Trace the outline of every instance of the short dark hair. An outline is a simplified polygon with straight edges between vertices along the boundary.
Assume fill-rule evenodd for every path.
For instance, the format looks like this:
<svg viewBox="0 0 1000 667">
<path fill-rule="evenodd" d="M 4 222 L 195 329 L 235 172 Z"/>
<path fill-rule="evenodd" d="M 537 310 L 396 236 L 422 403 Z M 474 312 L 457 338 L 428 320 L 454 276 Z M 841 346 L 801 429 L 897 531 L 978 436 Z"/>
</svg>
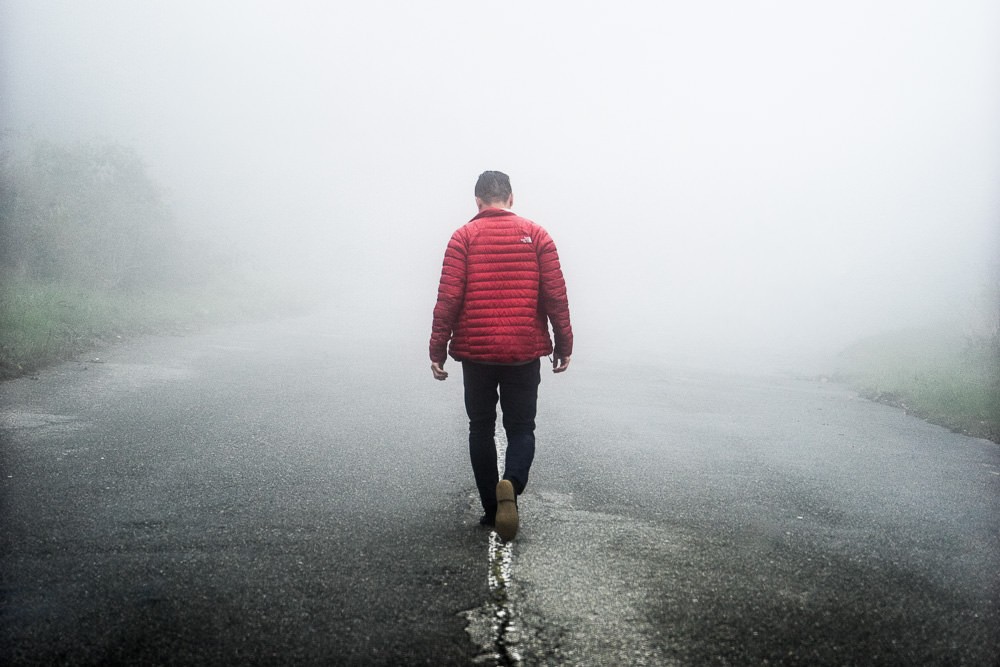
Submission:
<svg viewBox="0 0 1000 667">
<path fill-rule="evenodd" d="M 487 204 L 501 202 L 505 202 L 512 194 L 511 184 L 509 178 L 505 173 L 498 171 L 484 171 L 478 178 L 475 188 L 475 196 Z"/>
</svg>

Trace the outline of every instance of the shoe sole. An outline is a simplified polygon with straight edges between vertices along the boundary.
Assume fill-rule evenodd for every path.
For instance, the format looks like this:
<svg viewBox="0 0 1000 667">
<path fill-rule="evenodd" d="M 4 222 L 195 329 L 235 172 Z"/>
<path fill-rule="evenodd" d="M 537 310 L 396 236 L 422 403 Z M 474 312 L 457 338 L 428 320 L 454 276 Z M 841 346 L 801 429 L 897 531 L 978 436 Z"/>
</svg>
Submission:
<svg viewBox="0 0 1000 667">
<path fill-rule="evenodd" d="M 519 520 L 516 502 L 516 495 L 512 483 L 508 480 L 501 480 L 496 487 L 497 505 L 497 511 L 495 519 L 495 530 L 504 541 L 513 540 L 517 533 Z"/>
</svg>

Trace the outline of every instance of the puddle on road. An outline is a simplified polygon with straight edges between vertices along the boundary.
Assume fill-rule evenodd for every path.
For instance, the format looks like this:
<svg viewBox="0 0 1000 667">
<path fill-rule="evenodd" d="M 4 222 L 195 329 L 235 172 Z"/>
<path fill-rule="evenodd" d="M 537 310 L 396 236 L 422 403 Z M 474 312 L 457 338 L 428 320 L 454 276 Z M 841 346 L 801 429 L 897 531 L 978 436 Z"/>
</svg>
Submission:
<svg viewBox="0 0 1000 667">
<path fill-rule="evenodd" d="M 11 429 L 25 429 L 54 426 L 57 427 L 74 423 L 78 418 L 75 416 L 35 413 L 24 411 L 4 411 L 0 416 L 0 427 Z"/>
<path fill-rule="evenodd" d="M 18 433 L 20 437 L 30 437 L 34 439 L 41 439 L 55 434 L 85 429 L 89 424 L 77 416 L 36 413 L 18 410 L 0 412 L 0 430 L 6 431 L 10 433 Z"/>
</svg>

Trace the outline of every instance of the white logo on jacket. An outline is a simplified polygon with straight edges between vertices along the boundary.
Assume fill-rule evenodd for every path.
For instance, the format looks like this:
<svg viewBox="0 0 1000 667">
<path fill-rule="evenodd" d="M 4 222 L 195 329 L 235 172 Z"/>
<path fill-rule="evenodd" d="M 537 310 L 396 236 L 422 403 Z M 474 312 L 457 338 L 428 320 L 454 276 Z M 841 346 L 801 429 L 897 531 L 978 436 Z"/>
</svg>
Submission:
<svg viewBox="0 0 1000 667">
<path fill-rule="evenodd" d="M 520 242 L 528 244 L 532 243 L 532 240 L 530 236 L 525 236 L 520 239 Z"/>
</svg>

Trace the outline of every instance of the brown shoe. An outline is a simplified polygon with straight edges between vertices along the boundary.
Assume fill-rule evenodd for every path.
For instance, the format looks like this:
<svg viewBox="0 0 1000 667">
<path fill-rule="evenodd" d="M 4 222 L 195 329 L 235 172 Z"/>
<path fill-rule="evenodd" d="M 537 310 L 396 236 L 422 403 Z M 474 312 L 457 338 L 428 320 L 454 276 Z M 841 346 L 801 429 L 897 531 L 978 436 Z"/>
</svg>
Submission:
<svg viewBox="0 0 1000 667">
<path fill-rule="evenodd" d="M 496 487 L 497 507 L 495 522 L 495 530 L 504 541 L 513 540 L 517 533 L 519 521 L 514 487 L 509 480 L 501 480 Z"/>
</svg>

